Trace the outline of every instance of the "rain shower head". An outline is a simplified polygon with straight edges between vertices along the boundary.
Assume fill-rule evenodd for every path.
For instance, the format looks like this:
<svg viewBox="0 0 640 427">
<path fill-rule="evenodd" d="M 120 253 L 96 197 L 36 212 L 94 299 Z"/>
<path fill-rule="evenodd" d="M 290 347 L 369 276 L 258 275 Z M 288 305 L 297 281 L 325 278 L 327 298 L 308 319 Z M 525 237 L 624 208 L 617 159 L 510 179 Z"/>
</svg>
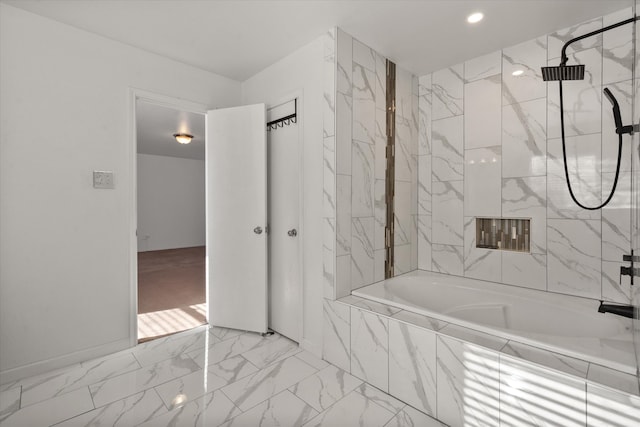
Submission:
<svg viewBox="0 0 640 427">
<path fill-rule="evenodd" d="M 553 66 L 541 67 L 542 71 L 542 76 L 544 81 L 553 81 L 576 80 L 583 80 L 585 72 L 585 65 L 560 65 L 558 66 Z"/>
</svg>

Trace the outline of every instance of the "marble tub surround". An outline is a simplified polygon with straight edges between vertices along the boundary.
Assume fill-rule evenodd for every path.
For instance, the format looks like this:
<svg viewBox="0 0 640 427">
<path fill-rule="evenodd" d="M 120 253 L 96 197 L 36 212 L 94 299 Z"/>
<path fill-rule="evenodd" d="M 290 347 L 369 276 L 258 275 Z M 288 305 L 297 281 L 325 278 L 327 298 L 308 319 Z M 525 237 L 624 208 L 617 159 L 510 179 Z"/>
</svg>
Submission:
<svg viewBox="0 0 640 427">
<path fill-rule="evenodd" d="M 540 425 L 598 425 L 623 426 L 635 425 L 640 422 L 640 394 L 635 376 L 592 363 L 543 350 L 521 343 L 403 310 L 387 315 L 363 309 L 362 298 L 353 295 L 336 301 L 325 301 L 337 310 L 348 310 L 358 325 L 368 321 L 372 328 L 377 324 L 387 324 L 389 328 L 378 328 L 374 338 L 349 337 L 355 330 L 350 324 L 340 325 L 348 341 L 367 339 L 380 345 L 366 363 L 377 370 L 376 375 L 388 375 L 388 393 L 448 425 L 468 425 L 517 426 L 525 424 Z M 351 375 L 365 380 L 363 373 L 351 371 Z"/>
<path fill-rule="evenodd" d="M 603 210 L 589 211 L 579 208 L 571 199 L 565 184 L 559 123 L 558 83 L 542 81 L 540 67 L 558 64 L 562 46 L 569 39 L 631 17 L 632 7 L 520 43 L 419 77 L 418 210 L 418 265 L 420 269 L 626 304 L 630 302 L 631 290 L 625 279 L 620 285 L 614 272 L 624 265 L 621 255 L 630 253 L 632 232 L 629 203 L 631 144 L 628 136 L 623 148 L 621 174 L 614 202 Z M 632 24 L 573 44 L 568 50 L 569 64 L 585 64 L 586 72 L 584 81 L 565 82 L 565 117 L 570 177 L 577 197 L 588 205 L 596 205 L 608 195 L 615 170 L 618 140 L 615 133 L 611 108 L 601 95 L 604 87 L 611 89 L 618 100 L 625 123 L 632 121 L 633 81 Z M 475 217 L 531 218 L 531 253 L 498 253 L 490 249 L 475 248 L 475 235 L 466 229 Z"/>
<path fill-rule="evenodd" d="M 341 369 L 320 359 L 280 335 L 266 337 L 241 331 L 204 326 L 197 329 L 140 345 L 133 349 L 121 352 L 93 361 L 0 386 L 0 425 L 10 427 L 110 425 L 126 427 L 135 426 L 219 426 L 278 425 L 349 426 L 353 425 L 392 426 L 418 425 L 441 426 L 436 420 Z M 201 353 L 219 355 L 210 359 Z M 137 363 L 130 372 L 131 359 Z M 160 360 L 148 358 L 155 353 Z M 42 400 L 35 401 L 34 396 L 42 396 Z"/>
</svg>

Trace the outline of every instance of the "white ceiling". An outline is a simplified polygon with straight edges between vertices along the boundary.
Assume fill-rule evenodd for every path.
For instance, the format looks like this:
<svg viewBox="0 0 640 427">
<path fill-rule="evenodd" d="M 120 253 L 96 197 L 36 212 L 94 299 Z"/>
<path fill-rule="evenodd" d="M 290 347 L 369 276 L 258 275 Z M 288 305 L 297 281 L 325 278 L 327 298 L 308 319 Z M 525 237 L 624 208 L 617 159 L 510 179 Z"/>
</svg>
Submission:
<svg viewBox="0 0 640 427">
<path fill-rule="evenodd" d="M 203 160 L 205 155 L 205 116 L 201 114 L 184 112 L 142 101 L 137 101 L 136 110 L 137 153 Z M 183 145 L 178 143 L 172 135 L 176 133 L 187 133 L 195 136 L 190 144 Z"/>
<path fill-rule="evenodd" d="M 631 6 L 633 0 L 377 0 L 373 1 L 259 0 L 127 0 L 0 0 L 5 3 L 216 73 L 238 81 L 243 81 L 324 33 L 330 27 L 339 26 L 358 39 L 391 59 L 399 66 L 420 75 L 602 15 Z M 483 11 L 486 18 L 479 24 L 471 27 L 464 18 L 473 11 Z"/>
</svg>

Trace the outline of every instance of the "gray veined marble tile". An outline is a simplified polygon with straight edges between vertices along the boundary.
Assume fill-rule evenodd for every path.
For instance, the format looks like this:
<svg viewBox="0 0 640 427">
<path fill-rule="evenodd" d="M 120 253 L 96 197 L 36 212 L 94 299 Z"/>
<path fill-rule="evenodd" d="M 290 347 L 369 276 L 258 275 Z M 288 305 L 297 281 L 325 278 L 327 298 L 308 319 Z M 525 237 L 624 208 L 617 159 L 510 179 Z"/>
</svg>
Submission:
<svg viewBox="0 0 640 427">
<path fill-rule="evenodd" d="M 325 361 L 317 357 L 308 351 L 304 350 L 294 356 L 296 357 L 318 370 L 326 368 L 329 364 Z"/>
<path fill-rule="evenodd" d="M 350 342 L 351 338 L 350 333 L 350 306 L 325 299 L 324 302 L 323 318 L 324 322 L 323 333 L 323 345 L 322 350 L 324 359 L 346 371 L 350 371 L 350 365 L 351 349 Z"/>
<path fill-rule="evenodd" d="M 364 68 L 354 63 L 353 73 L 353 139 L 362 142 L 373 144 L 375 143 L 376 129 L 375 113 L 376 109 L 375 96 L 375 73 Z"/>
<path fill-rule="evenodd" d="M 437 420 L 409 406 L 407 406 L 397 414 L 385 427 L 445 427 L 445 425 Z"/>
<path fill-rule="evenodd" d="M 331 54 L 330 56 L 326 56 L 324 61 L 323 80 L 324 85 L 323 98 L 323 137 L 335 136 L 335 117 L 336 111 L 335 107 L 336 93 L 336 65 L 335 54 Z"/>
<path fill-rule="evenodd" d="M 502 82 L 501 75 L 498 74 L 465 84 L 464 91 L 465 102 L 464 121 L 464 149 L 470 149 L 494 146 L 501 144 L 501 132 L 502 98 L 501 90 Z"/>
<path fill-rule="evenodd" d="M 199 370 L 195 372 L 157 386 L 156 390 L 164 402 L 167 408 L 172 409 L 220 388 L 239 379 L 256 372 L 258 369 L 241 356 L 237 356 L 214 365 L 210 365 L 207 369 Z"/>
<path fill-rule="evenodd" d="M 352 90 L 352 68 L 353 48 L 352 37 L 339 28 L 337 30 L 337 62 L 336 87 L 338 92 L 351 96 Z"/>
<path fill-rule="evenodd" d="M 570 40 L 576 37 L 602 28 L 602 17 L 591 20 L 568 27 L 555 32 L 548 35 L 548 59 L 558 59 L 558 63 L 561 55 L 561 50 L 564 44 Z M 595 36 L 586 38 L 571 44 L 566 51 L 568 55 L 573 53 L 602 45 L 602 33 Z"/>
<path fill-rule="evenodd" d="M 632 75 L 632 68 L 634 60 L 633 55 L 633 24 L 626 24 L 626 25 L 607 31 L 602 34 L 603 52 L 603 83 L 605 84 L 630 79 Z M 633 16 L 633 9 L 630 7 L 603 17 L 603 27 L 625 20 Z"/>
<path fill-rule="evenodd" d="M 432 331 L 423 329 L 401 322 L 390 320 L 389 325 L 389 392 L 411 405 L 428 414 L 436 415 L 436 334 Z"/>
<path fill-rule="evenodd" d="M 397 245 L 402 245 L 410 243 L 411 231 L 411 184 L 406 182 L 395 181 L 394 206 L 394 243 Z"/>
<path fill-rule="evenodd" d="M 353 132 L 353 97 L 338 93 L 336 99 L 336 146 L 335 150 L 336 154 L 336 170 L 338 174 L 351 175 L 351 156 Z"/>
<path fill-rule="evenodd" d="M 422 270 L 431 270 L 432 249 L 431 224 L 431 215 L 418 215 L 418 268 Z"/>
<path fill-rule="evenodd" d="M 407 120 L 411 118 L 413 87 L 412 89 L 413 81 L 413 75 L 408 71 L 400 67 L 396 67 L 396 88 L 395 93 L 396 99 L 395 103 L 396 107 L 396 117 L 400 117 Z"/>
<path fill-rule="evenodd" d="M 235 427 L 258 426 L 262 427 L 279 426 L 301 426 L 318 414 L 318 412 L 288 391 L 285 390 L 274 397 L 258 405 L 222 424 L 222 427 Z"/>
<path fill-rule="evenodd" d="M 335 218 L 336 214 L 336 184 L 335 161 L 335 153 L 333 145 L 330 142 L 335 138 L 331 137 L 329 138 L 325 138 L 325 142 L 323 149 L 323 217 L 328 218 Z"/>
<path fill-rule="evenodd" d="M 0 391 L 0 424 L 2 422 L 20 409 L 21 387 L 19 386 L 11 389 Z"/>
<path fill-rule="evenodd" d="M 263 345 L 243 353 L 242 356 L 260 369 L 298 353 L 301 349 L 296 342 L 278 334 L 274 334 L 275 339 L 266 340 Z"/>
<path fill-rule="evenodd" d="M 94 409 L 94 405 L 87 387 L 84 387 L 31 405 L 14 412 L 2 420 L 2 425 L 8 427 L 20 427 L 27 426 L 32 427 L 49 426 L 53 425 Z"/>
<path fill-rule="evenodd" d="M 594 384 L 587 383 L 587 406 L 586 410 L 587 416 L 586 425 L 590 427 L 623 427 L 640 425 L 640 398 L 623 393 L 619 393 L 603 387 L 600 387 Z"/>
<path fill-rule="evenodd" d="M 464 69 L 465 77 L 465 81 L 468 83 L 473 81 L 482 79 L 502 73 L 502 51 L 496 51 L 467 61 L 466 60 Z"/>
<path fill-rule="evenodd" d="M 352 259 L 351 255 L 344 255 L 336 258 L 336 298 L 341 298 L 347 296 L 351 293 L 351 279 Z"/>
<path fill-rule="evenodd" d="M 323 280 L 324 296 L 332 299 L 335 298 L 335 261 L 336 255 L 335 251 L 336 239 L 336 235 L 335 218 L 323 218 Z"/>
<path fill-rule="evenodd" d="M 336 27 L 332 27 L 325 32 L 323 38 L 324 36 L 324 54 L 325 58 L 329 56 L 335 55 L 336 47 L 336 35 L 337 29 Z"/>
<path fill-rule="evenodd" d="M 309 422 L 306 426 L 313 427 L 357 426 L 364 427 L 370 427 L 383 426 L 395 415 L 365 397 L 361 394 L 354 391 L 331 407 L 321 413 Z"/>
<path fill-rule="evenodd" d="M 150 388 L 179 377 L 190 374 L 198 370 L 199 366 L 189 357 L 185 355 L 180 355 L 173 358 L 165 360 L 154 365 L 146 366 L 137 370 L 94 384 L 89 387 L 94 404 L 99 407 Z"/>
<path fill-rule="evenodd" d="M 374 146 L 362 142 L 354 141 L 352 146 L 353 150 L 352 159 L 352 178 L 351 182 L 352 186 L 351 199 L 351 215 L 354 217 L 370 217 L 374 215 L 374 184 L 375 180 L 374 173 Z"/>
<path fill-rule="evenodd" d="M 426 316 L 406 310 L 402 310 L 392 315 L 392 318 L 401 322 L 403 322 L 425 329 L 432 331 L 437 331 L 448 325 L 448 323 L 444 321 Z"/>
<path fill-rule="evenodd" d="M 350 370 L 352 374 L 385 391 L 388 390 L 388 319 L 356 308 L 351 307 L 351 366 Z"/>
<path fill-rule="evenodd" d="M 434 120 L 455 116 L 463 114 L 464 108 L 463 96 L 464 88 L 464 75 L 463 77 L 464 63 L 437 71 L 432 74 L 432 97 L 433 102 L 432 111 Z"/>
<path fill-rule="evenodd" d="M 411 271 L 411 244 L 404 244 L 402 245 L 394 245 L 394 275 L 400 275 Z"/>
<path fill-rule="evenodd" d="M 589 365 L 588 362 L 531 346 L 513 341 L 509 341 L 501 350 L 502 353 L 514 356 L 527 361 L 558 371 L 580 378 L 586 378 Z"/>
<path fill-rule="evenodd" d="M 437 336 L 437 409 L 438 419 L 449 425 L 477 425 L 498 426 L 500 419 L 499 372 L 499 358 L 497 353 L 483 349 L 479 347 L 442 336 Z"/>
<path fill-rule="evenodd" d="M 385 249 L 386 208 L 386 183 L 384 179 L 375 179 L 374 204 L 374 216 L 375 220 L 374 241 L 374 250 Z"/>
<path fill-rule="evenodd" d="M 263 337 L 258 333 L 247 332 L 221 342 L 214 343 L 204 350 L 196 350 L 187 354 L 197 363 L 200 368 L 217 363 L 263 345 L 265 341 L 277 339 L 277 336 Z"/>
<path fill-rule="evenodd" d="M 546 98 L 524 102 L 505 105 L 502 112 L 502 177 L 546 176 Z"/>
<path fill-rule="evenodd" d="M 510 426 L 533 425 L 545 425 L 582 426 L 586 425 L 586 402 L 585 381 L 565 374 L 559 374 L 545 368 L 540 368 L 528 362 L 522 362 L 512 357 L 500 354 L 500 419 L 501 425 Z"/>
<path fill-rule="evenodd" d="M 437 244 L 433 243 L 431 246 L 432 250 L 432 271 L 459 276 L 464 276 L 464 263 L 463 246 Z"/>
<path fill-rule="evenodd" d="M 199 350 L 203 350 L 207 346 L 218 340 L 214 335 L 210 334 L 207 325 L 194 330 L 182 333 L 178 336 L 170 336 L 146 342 L 134 348 L 133 354 L 138 361 L 142 366 L 147 366 L 165 360 L 172 358 L 185 353 Z"/>
<path fill-rule="evenodd" d="M 353 39 L 353 62 L 358 64 L 363 67 L 369 69 L 367 70 L 375 71 L 375 51 L 367 46 L 363 43 L 358 40 Z"/>
<path fill-rule="evenodd" d="M 464 216 L 501 217 L 501 189 L 502 185 L 501 178 L 502 160 L 501 145 L 470 150 L 465 150 L 464 211 Z"/>
<path fill-rule="evenodd" d="M 352 195 L 352 177 L 348 175 L 337 175 L 336 197 L 337 201 L 336 212 L 336 256 L 347 255 L 351 253 L 351 247 Z"/>
<path fill-rule="evenodd" d="M 375 92 L 376 96 L 376 108 L 382 110 L 386 110 L 386 58 L 376 52 L 376 62 L 375 66 L 376 78 L 376 88 Z"/>
<path fill-rule="evenodd" d="M 631 173 L 620 173 L 618 181 L 614 195 L 609 204 L 602 209 L 602 259 L 609 261 L 622 261 L 623 255 L 628 254 L 631 247 L 631 209 L 629 209 L 629 202 L 631 199 Z M 602 192 L 603 201 L 607 198 L 613 187 L 614 173 L 607 173 L 602 176 L 603 181 Z"/>
<path fill-rule="evenodd" d="M 546 97 L 547 93 L 547 83 L 542 80 L 541 69 L 547 62 L 547 48 L 546 37 L 541 37 L 507 48 L 503 49 L 502 60 L 502 69 L 503 87 L 502 91 L 503 99 L 503 105 L 507 105 Z M 522 71 L 522 74 L 515 76 L 512 74 L 516 71 Z"/>
<path fill-rule="evenodd" d="M 620 277 L 620 267 L 628 267 L 628 263 L 604 261 L 602 263 L 602 300 L 625 304 L 629 304 L 631 300 L 631 293 L 630 276 L 624 276 Z"/>
<path fill-rule="evenodd" d="M 364 382 L 355 390 L 371 401 L 382 407 L 390 412 L 395 414 L 407 406 L 405 403 L 382 391 L 365 382 Z"/>
<path fill-rule="evenodd" d="M 548 290 L 561 293 L 592 298 L 600 300 L 602 291 L 601 284 L 601 240 L 600 225 L 598 221 L 580 220 L 563 220 L 549 219 L 547 227 L 548 243 Z"/>
<path fill-rule="evenodd" d="M 432 239 L 433 243 L 463 246 L 463 181 L 451 181 L 449 182 L 433 182 L 432 187 L 433 194 L 432 233 Z"/>
<path fill-rule="evenodd" d="M 546 224 L 547 220 L 547 210 L 546 206 L 547 198 L 547 180 L 545 176 L 539 177 L 517 178 L 502 179 L 502 215 L 507 218 L 511 217 L 520 218 L 530 218 L 530 252 L 536 254 L 545 254 L 547 246 Z"/>
<path fill-rule="evenodd" d="M 146 427 L 168 426 L 177 427 L 195 427 L 216 426 L 233 417 L 243 413 L 219 390 L 201 397 L 190 402 L 163 415 L 153 418 L 139 426 Z"/>
<path fill-rule="evenodd" d="M 432 156 L 428 155 L 424 156 L 418 156 L 418 196 L 417 200 L 418 204 L 418 215 L 431 215 L 432 211 L 432 206 L 431 204 L 432 200 L 431 196 L 432 190 Z"/>
<path fill-rule="evenodd" d="M 427 90 L 420 86 L 421 89 L 424 93 L 419 96 L 418 105 L 419 109 L 418 116 L 418 155 L 426 155 L 431 154 L 432 146 L 431 148 L 432 134 L 432 96 L 430 88 Z"/>
<path fill-rule="evenodd" d="M 592 382 L 608 387 L 612 389 L 631 394 L 635 396 L 640 396 L 640 392 L 637 379 L 634 375 L 628 374 L 603 366 L 591 363 L 589 367 L 587 379 Z"/>
<path fill-rule="evenodd" d="M 155 391 L 151 389 L 93 410 L 56 425 L 60 427 L 87 426 L 112 426 L 127 427 L 140 424 L 160 415 L 165 414 L 167 410 L 164 404 Z"/>
<path fill-rule="evenodd" d="M 384 280 L 385 272 L 386 249 L 378 249 L 374 251 L 374 283 Z"/>
<path fill-rule="evenodd" d="M 395 167 L 395 180 L 398 181 L 411 182 L 412 177 L 412 173 L 414 169 L 414 148 L 412 143 L 410 125 L 409 121 L 398 116 L 396 116 L 396 124 Z"/>
<path fill-rule="evenodd" d="M 222 327 L 215 326 L 211 325 L 213 326 L 209 326 L 209 333 L 214 336 L 220 341 L 224 341 L 224 340 L 238 336 L 244 333 L 244 331 Z"/>
<path fill-rule="evenodd" d="M 602 63 L 602 51 L 593 48 L 571 55 L 568 63 L 586 65 L 584 80 L 568 81 L 563 83 L 563 97 L 565 129 L 565 135 L 570 136 L 600 133 L 602 125 L 601 119 L 602 111 L 602 68 L 596 65 Z M 557 138 L 561 136 L 559 96 L 558 84 L 548 86 L 548 97 L 547 138 Z"/>
<path fill-rule="evenodd" d="M 400 311 L 401 309 L 389 305 L 366 299 L 362 298 L 358 301 L 354 302 L 353 305 L 358 307 L 372 312 L 378 314 L 385 316 L 391 316 Z"/>
<path fill-rule="evenodd" d="M 574 194 L 581 203 L 587 206 L 598 206 L 602 201 L 602 182 L 600 166 L 601 152 L 600 134 L 593 134 L 566 138 L 567 159 L 571 185 Z M 601 216 L 601 210 L 584 210 L 574 203 L 569 193 L 565 177 L 561 139 L 549 139 L 547 143 L 548 156 L 547 165 L 547 218 L 591 219 L 599 220 Z"/>
<path fill-rule="evenodd" d="M 244 411 L 274 396 L 284 390 L 316 372 L 314 368 L 296 358 L 290 357 L 267 367 L 234 383 L 227 385 L 221 389 L 237 407 Z"/>
<path fill-rule="evenodd" d="M 491 250 L 482 248 L 476 248 L 476 230 L 475 217 L 465 217 L 464 240 L 464 276 L 472 278 L 496 282 L 501 282 L 501 277 L 502 251 Z"/>
<path fill-rule="evenodd" d="M 386 112 L 382 109 L 376 108 L 375 114 L 376 118 L 375 147 L 375 175 L 376 179 L 385 179 L 386 175 L 386 148 L 387 144 L 386 129 Z"/>
<path fill-rule="evenodd" d="M 323 411 L 345 396 L 361 384 L 361 380 L 330 364 L 329 366 L 289 388 L 290 391 L 319 412 Z"/>
<path fill-rule="evenodd" d="M 432 137 L 433 149 L 432 172 L 434 181 L 445 181 L 462 180 L 464 171 L 464 160 L 463 117 L 459 116 L 442 120 L 434 121 L 432 125 Z"/>
<path fill-rule="evenodd" d="M 518 286 L 542 290 L 547 290 L 547 254 L 534 254 L 520 253 L 504 251 L 502 254 L 502 283 Z"/>
<path fill-rule="evenodd" d="M 84 362 L 75 368 L 58 370 L 31 378 L 22 381 L 22 398 L 21 403 L 23 407 L 67 393 L 73 390 L 87 386 L 140 368 L 140 364 L 136 360 L 132 354 L 127 352 L 114 357 L 105 358 Z"/>
<path fill-rule="evenodd" d="M 374 226 L 375 218 L 372 216 L 368 218 L 353 218 L 352 223 L 352 247 L 351 256 L 352 260 L 351 271 L 351 290 L 355 289 L 359 287 L 373 283 L 374 269 Z"/>
<path fill-rule="evenodd" d="M 419 76 L 418 79 L 419 90 L 418 95 L 422 95 L 432 90 L 432 74 L 426 74 L 428 75 Z"/>
</svg>

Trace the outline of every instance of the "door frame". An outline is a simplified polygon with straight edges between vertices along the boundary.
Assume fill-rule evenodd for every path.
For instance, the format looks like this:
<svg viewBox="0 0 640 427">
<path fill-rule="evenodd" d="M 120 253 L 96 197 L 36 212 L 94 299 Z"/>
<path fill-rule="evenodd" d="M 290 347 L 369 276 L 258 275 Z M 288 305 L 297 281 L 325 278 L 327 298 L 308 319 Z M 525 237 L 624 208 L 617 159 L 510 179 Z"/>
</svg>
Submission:
<svg viewBox="0 0 640 427">
<path fill-rule="evenodd" d="M 169 108 L 206 115 L 207 110 L 211 109 L 204 104 L 166 95 L 159 94 L 142 89 L 129 87 L 129 131 L 128 172 L 130 177 L 128 186 L 130 207 L 129 224 L 129 232 L 130 240 L 129 244 L 130 276 L 130 305 L 129 338 L 131 347 L 138 345 L 138 272 L 137 251 L 138 247 L 137 236 L 137 154 L 137 128 L 136 105 L 138 101 L 142 101 Z M 205 144 L 205 153 L 207 148 Z"/>
<path fill-rule="evenodd" d="M 265 102 L 267 111 L 272 108 L 297 99 L 297 110 L 296 115 L 298 130 L 297 140 L 299 149 L 298 152 L 298 169 L 299 173 L 298 182 L 298 236 L 299 240 L 297 257 L 298 269 L 298 279 L 300 284 L 299 301 L 300 312 L 299 327 L 299 344 L 302 344 L 304 340 L 304 315 L 305 311 L 304 302 L 305 289 L 304 274 L 304 239 L 305 235 L 304 224 L 304 112 L 304 103 L 303 90 L 299 89 L 278 98 L 273 102 Z M 266 173 L 269 174 L 269 168 Z"/>
</svg>

